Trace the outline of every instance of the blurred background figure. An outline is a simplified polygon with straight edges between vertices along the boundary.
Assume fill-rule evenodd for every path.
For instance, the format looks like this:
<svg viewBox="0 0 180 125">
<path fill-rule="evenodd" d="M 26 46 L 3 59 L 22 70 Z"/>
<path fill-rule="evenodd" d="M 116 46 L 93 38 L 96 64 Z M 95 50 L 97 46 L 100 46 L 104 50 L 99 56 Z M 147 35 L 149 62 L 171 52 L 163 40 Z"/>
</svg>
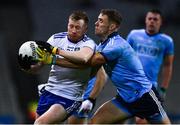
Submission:
<svg viewBox="0 0 180 125">
<path fill-rule="evenodd" d="M 146 25 L 144 29 L 135 29 L 130 32 L 127 38 L 127 40 L 135 51 L 139 57 L 146 75 L 151 82 L 153 86 L 153 90 L 154 89 L 158 90 L 156 94 L 160 99 L 163 104 L 165 99 L 166 94 L 166 90 L 168 89 L 172 74 L 174 57 L 174 43 L 172 38 L 166 34 L 162 33 L 161 28 L 163 20 L 162 14 L 160 10 L 156 9 L 153 9 L 148 11 L 145 17 L 145 23 Z M 157 80 L 158 80 L 159 73 L 160 73 L 162 77 L 162 81 L 158 84 Z M 136 120 L 140 122 L 140 119 Z M 161 69 L 162 66 L 162 71 Z M 162 72 L 159 71 L 161 70 Z"/>
</svg>

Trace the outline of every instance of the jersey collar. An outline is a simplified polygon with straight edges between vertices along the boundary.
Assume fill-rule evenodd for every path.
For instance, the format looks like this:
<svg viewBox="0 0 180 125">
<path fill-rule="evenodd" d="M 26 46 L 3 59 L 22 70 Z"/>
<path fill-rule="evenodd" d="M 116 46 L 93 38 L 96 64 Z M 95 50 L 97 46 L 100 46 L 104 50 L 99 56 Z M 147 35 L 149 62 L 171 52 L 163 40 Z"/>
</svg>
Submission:
<svg viewBox="0 0 180 125">
<path fill-rule="evenodd" d="M 74 41 L 70 39 L 69 39 L 68 35 L 67 38 L 68 40 L 73 43 L 77 43 L 82 40 L 84 39 L 85 35 L 86 34 L 84 34 L 81 39 L 77 40 L 79 41 Z"/>
<path fill-rule="evenodd" d="M 154 34 L 149 34 L 145 29 L 145 33 L 149 36 L 152 37 L 150 36 L 154 36 L 161 33 L 160 31 Z"/>
<path fill-rule="evenodd" d="M 111 38 L 119 34 L 117 33 L 119 32 L 115 32 L 111 33 L 110 35 L 108 35 L 107 39 L 101 42 L 101 44 L 105 44 L 108 40 L 109 42 L 109 38 Z"/>
</svg>

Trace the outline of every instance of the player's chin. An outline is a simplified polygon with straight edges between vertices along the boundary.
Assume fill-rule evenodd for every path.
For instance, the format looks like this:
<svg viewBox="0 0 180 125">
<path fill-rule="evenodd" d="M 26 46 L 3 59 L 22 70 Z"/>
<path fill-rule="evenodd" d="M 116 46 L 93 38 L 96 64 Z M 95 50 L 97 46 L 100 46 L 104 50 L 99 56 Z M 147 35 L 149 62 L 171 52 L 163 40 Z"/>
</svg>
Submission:
<svg viewBox="0 0 180 125">
<path fill-rule="evenodd" d="M 96 27 L 95 30 L 95 35 L 100 35 L 101 33 Z"/>
</svg>

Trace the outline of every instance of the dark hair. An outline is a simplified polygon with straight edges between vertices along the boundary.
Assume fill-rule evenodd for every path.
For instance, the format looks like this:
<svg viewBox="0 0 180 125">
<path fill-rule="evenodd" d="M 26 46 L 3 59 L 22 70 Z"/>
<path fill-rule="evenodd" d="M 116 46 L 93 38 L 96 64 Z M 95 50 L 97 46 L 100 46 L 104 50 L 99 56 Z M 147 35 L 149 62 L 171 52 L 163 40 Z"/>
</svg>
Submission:
<svg viewBox="0 0 180 125">
<path fill-rule="evenodd" d="M 122 16 L 121 15 L 117 10 L 113 9 L 102 9 L 100 13 L 104 14 L 102 15 L 107 15 L 109 20 L 110 21 L 115 22 L 119 27 L 122 21 Z"/>
<path fill-rule="evenodd" d="M 149 12 L 153 13 L 158 14 L 162 17 L 160 18 L 163 18 L 162 12 L 158 9 L 152 9 L 147 12 Z"/>
<path fill-rule="evenodd" d="M 87 15 L 86 12 L 78 10 L 79 11 L 73 11 L 73 13 L 68 17 L 71 18 L 73 20 L 80 20 L 80 19 L 84 20 L 85 24 L 88 24 L 89 20 Z"/>
</svg>

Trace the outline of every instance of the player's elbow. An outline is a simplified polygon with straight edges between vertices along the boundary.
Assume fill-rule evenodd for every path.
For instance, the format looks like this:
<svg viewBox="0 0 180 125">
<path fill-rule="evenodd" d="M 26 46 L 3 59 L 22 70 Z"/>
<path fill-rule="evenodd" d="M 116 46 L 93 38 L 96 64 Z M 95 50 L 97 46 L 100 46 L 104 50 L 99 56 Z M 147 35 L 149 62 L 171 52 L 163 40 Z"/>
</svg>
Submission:
<svg viewBox="0 0 180 125">
<path fill-rule="evenodd" d="M 82 58 L 80 62 L 83 64 L 87 64 L 89 60 L 88 58 Z"/>
<path fill-rule="evenodd" d="M 91 55 L 87 55 L 85 56 L 81 56 L 81 59 L 80 59 L 83 64 L 87 64 L 91 58 Z"/>
</svg>

